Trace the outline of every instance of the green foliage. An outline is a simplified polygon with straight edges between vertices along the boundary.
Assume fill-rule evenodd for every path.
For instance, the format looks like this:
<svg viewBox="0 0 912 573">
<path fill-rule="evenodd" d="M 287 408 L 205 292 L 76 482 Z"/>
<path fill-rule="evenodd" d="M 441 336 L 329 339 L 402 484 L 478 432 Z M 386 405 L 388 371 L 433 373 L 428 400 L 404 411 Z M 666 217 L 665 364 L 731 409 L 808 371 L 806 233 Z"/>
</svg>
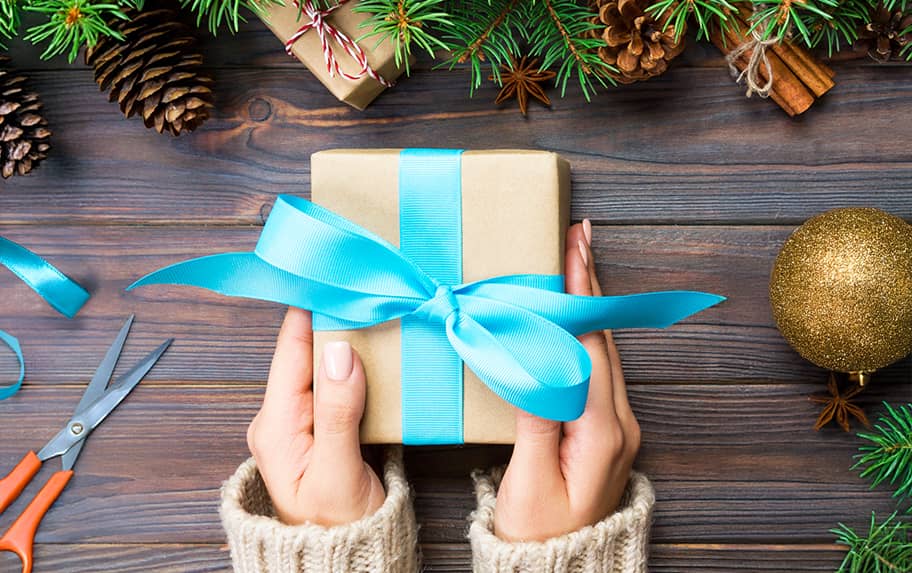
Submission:
<svg viewBox="0 0 912 573">
<path fill-rule="evenodd" d="M 648 8 L 647 12 L 653 14 L 657 19 L 667 11 L 671 12 L 667 25 L 673 27 L 676 39 L 679 39 L 686 29 L 688 22 L 692 20 L 696 22 L 698 27 L 697 39 L 708 38 L 710 28 L 713 24 L 724 30 L 731 26 L 730 13 L 738 9 L 727 0 L 695 0 L 683 2 L 676 0 L 659 0 Z"/>
<path fill-rule="evenodd" d="M 905 521 L 895 512 L 882 522 L 877 524 L 876 515 L 872 512 L 869 528 L 866 534 L 860 535 L 851 528 L 841 523 L 830 532 L 835 534 L 837 543 L 848 547 L 847 553 L 836 573 L 902 573 L 912 571 L 912 523 Z"/>
<path fill-rule="evenodd" d="M 48 15 L 47 21 L 30 28 L 24 38 L 36 44 L 47 42 L 47 46 L 42 54 L 42 58 L 50 58 L 66 52 L 69 62 L 74 61 L 82 45 L 94 45 L 101 35 L 122 38 L 109 24 L 113 19 L 128 19 L 122 10 L 123 4 L 113 3 L 96 3 L 89 0 L 36 0 L 26 5 L 24 9 Z"/>
<path fill-rule="evenodd" d="M 210 32 L 215 35 L 221 26 L 226 25 L 232 33 L 238 30 L 240 23 L 246 21 L 242 13 L 242 8 L 259 15 L 269 4 L 281 3 L 281 0 L 181 0 L 181 5 L 195 14 L 197 26 L 201 26 L 205 21 Z"/>
<path fill-rule="evenodd" d="M 853 469 L 861 469 L 861 477 L 871 479 L 873 487 L 885 482 L 895 487 L 894 497 L 909 497 L 912 492 L 912 403 L 895 408 L 885 403 L 886 413 L 881 416 L 870 433 L 859 433 L 858 437 L 870 443 L 859 448 L 858 460 Z"/>
<path fill-rule="evenodd" d="M 360 27 L 370 29 L 358 41 L 375 38 L 378 45 L 387 40 L 395 46 L 395 60 L 398 67 L 403 67 L 408 75 L 413 45 L 426 52 L 433 58 L 436 49 L 448 50 L 448 46 L 431 32 L 434 27 L 445 27 L 450 25 L 449 15 L 444 11 L 443 0 L 361 0 L 352 11 L 371 15 Z"/>
</svg>

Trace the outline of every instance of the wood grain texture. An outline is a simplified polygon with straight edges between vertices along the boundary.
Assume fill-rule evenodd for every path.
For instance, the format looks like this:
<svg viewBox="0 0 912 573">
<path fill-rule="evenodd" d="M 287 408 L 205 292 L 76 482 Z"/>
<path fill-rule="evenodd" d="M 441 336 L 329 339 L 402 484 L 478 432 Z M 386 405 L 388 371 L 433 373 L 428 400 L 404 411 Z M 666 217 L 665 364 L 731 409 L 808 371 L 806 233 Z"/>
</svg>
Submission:
<svg viewBox="0 0 912 573">
<path fill-rule="evenodd" d="M 363 115 L 337 102 L 301 68 L 222 68 L 217 71 L 217 115 L 195 134 L 175 139 L 144 130 L 138 121 L 126 121 L 96 88 L 87 70 L 37 71 L 32 85 L 43 94 L 48 118 L 54 133 L 52 155 L 34 175 L 12 184 L 4 182 L 0 202 L 0 224 L 80 222 L 257 224 L 277 192 L 308 194 L 310 153 L 333 147 L 444 146 L 474 148 L 541 148 L 560 152 L 572 162 L 574 187 L 573 215 L 611 224 L 724 223 L 795 223 L 830 207 L 861 204 L 881 207 L 902 216 L 912 216 L 912 156 L 904 142 L 912 138 L 911 122 L 897 121 L 891 111 L 908 107 L 912 99 L 907 67 L 877 69 L 846 63 L 839 71 L 837 87 L 799 120 L 790 120 L 771 103 L 746 99 L 724 71 L 717 68 L 680 68 L 649 82 L 610 91 L 589 105 L 575 92 L 554 104 L 552 112 L 534 107 L 527 122 L 512 109 L 497 110 L 491 103 L 496 91 L 490 86 L 467 98 L 465 73 L 421 72 L 382 96 Z M 751 123 L 749 133 L 733 137 L 729 130 L 740 121 Z"/>
<path fill-rule="evenodd" d="M 183 380 L 204 383 L 259 383 L 265 380 L 275 339 L 284 309 L 275 304 L 224 297 L 194 288 L 154 286 L 127 292 L 123 290 L 143 274 L 165 265 L 203 254 L 253 249 L 260 227 L 217 227 L 48 226 L 37 233 L 30 225 L 4 228 L 4 235 L 39 252 L 94 292 L 94 296 L 74 321 L 61 318 L 17 280 L 0 280 L 0 327 L 19 335 L 28 360 L 28 384 L 77 382 L 88 379 L 126 315 L 136 312 L 138 318 L 124 358 L 136 359 L 165 338 L 174 337 L 178 340 L 148 378 L 153 381 Z M 795 382 L 824 380 L 825 374 L 793 353 L 774 326 L 767 298 L 768 277 L 778 250 L 793 227 L 687 226 L 664 227 L 602 226 L 594 230 L 594 247 L 602 284 L 608 294 L 671 289 L 698 289 L 728 295 L 728 302 L 664 331 L 634 330 L 616 333 L 628 381 L 642 383 L 698 380 L 709 383 L 750 382 Z M 908 360 L 878 373 L 877 381 L 908 388 Z M 12 372 L 14 366 L 11 354 L 0 351 L 0 372 Z"/>
<path fill-rule="evenodd" d="M 650 384 L 630 387 L 631 402 L 645 432 L 638 467 L 654 480 L 658 499 L 653 537 L 656 542 L 756 543 L 828 542 L 827 530 L 840 520 L 862 525 L 871 509 L 888 510 L 891 506 L 888 490 L 871 490 L 849 469 L 856 439 L 834 428 L 818 433 L 810 429 L 816 410 L 806 397 L 821 388 L 813 384 L 748 385 L 680 385 Z M 91 438 L 76 467 L 77 475 L 43 523 L 38 538 L 41 543 L 220 543 L 223 537 L 217 514 L 218 487 L 247 455 L 244 430 L 259 406 L 263 388 L 202 387 L 190 384 L 166 385 L 143 383 Z M 416 511 L 422 524 L 421 539 L 428 543 L 459 543 L 465 538 L 466 517 L 475 505 L 469 475 L 472 469 L 507 462 L 510 447 L 467 446 L 460 448 L 408 448 L 405 461 L 416 491 Z M 39 448 L 65 420 L 78 400 L 81 386 L 35 386 L 0 404 L 5 439 L 0 444 L 0 468 L 10 468 L 28 448 Z M 46 477 L 40 477 L 0 521 L 4 528 Z M 871 406 L 890 396 L 890 386 L 873 386 L 862 403 Z M 44 468 L 40 476 L 48 476 L 52 468 Z"/>
</svg>

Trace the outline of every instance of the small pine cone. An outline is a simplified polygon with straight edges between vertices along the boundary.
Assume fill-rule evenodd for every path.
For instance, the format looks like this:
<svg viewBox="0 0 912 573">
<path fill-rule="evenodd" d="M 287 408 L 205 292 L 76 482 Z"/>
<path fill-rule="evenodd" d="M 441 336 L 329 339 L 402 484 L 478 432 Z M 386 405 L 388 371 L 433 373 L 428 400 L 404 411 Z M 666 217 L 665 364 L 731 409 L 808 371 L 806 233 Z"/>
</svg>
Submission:
<svg viewBox="0 0 912 573">
<path fill-rule="evenodd" d="M 191 28 L 182 21 L 178 5 L 164 2 L 142 12 L 132 9 L 124 10 L 129 20 L 116 19 L 109 24 L 124 36 L 123 42 L 107 36 L 100 37 L 97 43 L 86 51 L 86 64 L 94 68 L 95 79 L 102 90 L 110 90 L 109 100 L 118 102 L 123 113 L 128 117 L 138 114 L 142 117 L 146 126 L 162 133 L 166 131 L 176 136 L 194 130 L 209 117 L 209 109 L 213 107 L 212 79 L 201 72 L 202 55 L 195 50 L 196 39 Z"/>
<path fill-rule="evenodd" d="M 872 12 L 868 23 L 859 29 L 858 38 L 854 47 L 856 51 L 865 52 L 873 59 L 879 62 L 886 62 L 892 59 L 898 59 L 901 53 L 912 44 L 912 32 L 908 32 L 912 27 L 912 12 L 905 12 L 898 7 L 892 10 L 889 9 L 881 2 Z"/>
<path fill-rule="evenodd" d="M 594 22 L 604 27 L 601 31 L 595 30 L 592 35 L 603 39 L 608 45 L 599 48 L 598 53 L 605 62 L 616 67 L 619 72 L 609 74 L 619 82 L 626 84 L 644 80 L 662 74 L 667 70 L 669 62 L 683 51 L 685 44 L 684 33 L 676 40 L 674 26 L 667 26 L 672 10 L 667 10 L 657 19 L 645 10 L 654 2 L 651 0 L 597 0 L 598 15 Z"/>
<path fill-rule="evenodd" d="M 0 55 L 0 175 L 5 179 L 15 174 L 26 175 L 46 157 L 50 148 L 49 139 L 51 132 L 47 127 L 47 122 L 40 112 L 42 105 L 38 95 L 25 89 L 26 77 L 16 72 L 9 66 L 11 60 L 6 56 Z"/>
</svg>

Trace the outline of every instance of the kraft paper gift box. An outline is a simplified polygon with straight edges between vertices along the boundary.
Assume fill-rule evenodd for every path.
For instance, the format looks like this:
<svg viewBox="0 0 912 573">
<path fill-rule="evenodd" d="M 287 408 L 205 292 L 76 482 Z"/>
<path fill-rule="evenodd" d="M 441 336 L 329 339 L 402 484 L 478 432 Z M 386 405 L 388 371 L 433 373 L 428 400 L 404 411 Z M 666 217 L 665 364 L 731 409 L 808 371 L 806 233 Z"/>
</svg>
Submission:
<svg viewBox="0 0 912 573">
<path fill-rule="evenodd" d="M 462 283 L 503 275 L 529 273 L 560 275 L 563 271 L 564 240 L 569 218 L 570 175 L 568 162 L 550 152 L 501 150 L 497 151 L 466 151 L 461 155 Z M 398 247 L 400 232 L 399 203 L 399 149 L 381 150 L 329 150 L 312 155 L 312 200 L 374 233 Z M 403 441 L 400 320 L 360 330 L 315 332 L 315 365 L 318 372 L 323 345 L 330 341 L 348 340 L 361 356 L 367 377 L 367 405 L 361 428 L 362 443 L 399 443 Z M 514 438 L 514 408 L 492 392 L 464 365 L 463 438 L 464 443 L 512 443 Z"/>
<path fill-rule="evenodd" d="M 315 30 L 311 29 L 302 35 L 292 46 L 292 52 L 314 75 L 327 89 L 341 101 L 359 110 L 363 110 L 386 88 L 377 80 L 366 75 L 354 81 L 337 75 L 331 76 L 327 67 L 319 36 Z M 264 9 L 263 21 L 284 44 L 304 25 L 311 21 L 291 0 L 284 0 L 285 5 L 273 4 Z M 377 42 L 377 38 L 368 38 L 358 43 L 365 53 L 370 67 L 386 80 L 394 83 L 404 70 L 395 64 L 395 47 L 388 41 Z M 352 12 L 357 0 L 350 0 L 328 15 L 326 22 L 355 41 L 370 30 L 359 26 L 371 16 L 365 13 Z M 361 68 L 356 62 L 335 40 L 328 39 L 343 72 L 355 75 Z M 414 56 L 409 57 L 413 62 Z"/>
</svg>

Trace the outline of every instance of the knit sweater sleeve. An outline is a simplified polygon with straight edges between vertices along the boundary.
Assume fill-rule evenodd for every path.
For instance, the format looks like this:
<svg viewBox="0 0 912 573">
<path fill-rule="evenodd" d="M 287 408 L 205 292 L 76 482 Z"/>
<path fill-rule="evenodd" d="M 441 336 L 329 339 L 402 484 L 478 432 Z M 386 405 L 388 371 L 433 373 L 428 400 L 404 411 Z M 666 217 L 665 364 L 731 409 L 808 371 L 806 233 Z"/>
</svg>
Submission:
<svg viewBox="0 0 912 573">
<path fill-rule="evenodd" d="M 252 458 L 243 463 L 222 488 L 221 519 L 227 535 L 235 573 L 414 573 L 418 568 L 416 524 L 403 467 L 401 447 L 388 451 L 384 469 L 386 500 L 375 513 L 356 522 L 329 528 L 311 524 L 295 526 L 286 525 L 277 519 L 268 493 Z"/>
<path fill-rule="evenodd" d="M 489 472 L 473 474 L 478 505 L 471 517 L 469 536 L 473 553 L 473 569 L 475 573 L 568 573 L 587 572 L 620 573 L 645 573 L 647 569 L 647 555 L 649 531 L 655 498 L 652 486 L 644 475 L 632 472 L 619 509 L 598 523 L 564 535 L 541 542 L 505 542 L 494 535 L 494 513 L 496 498 L 496 487 L 502 474 L 502 467 Z"/>
</svg>

